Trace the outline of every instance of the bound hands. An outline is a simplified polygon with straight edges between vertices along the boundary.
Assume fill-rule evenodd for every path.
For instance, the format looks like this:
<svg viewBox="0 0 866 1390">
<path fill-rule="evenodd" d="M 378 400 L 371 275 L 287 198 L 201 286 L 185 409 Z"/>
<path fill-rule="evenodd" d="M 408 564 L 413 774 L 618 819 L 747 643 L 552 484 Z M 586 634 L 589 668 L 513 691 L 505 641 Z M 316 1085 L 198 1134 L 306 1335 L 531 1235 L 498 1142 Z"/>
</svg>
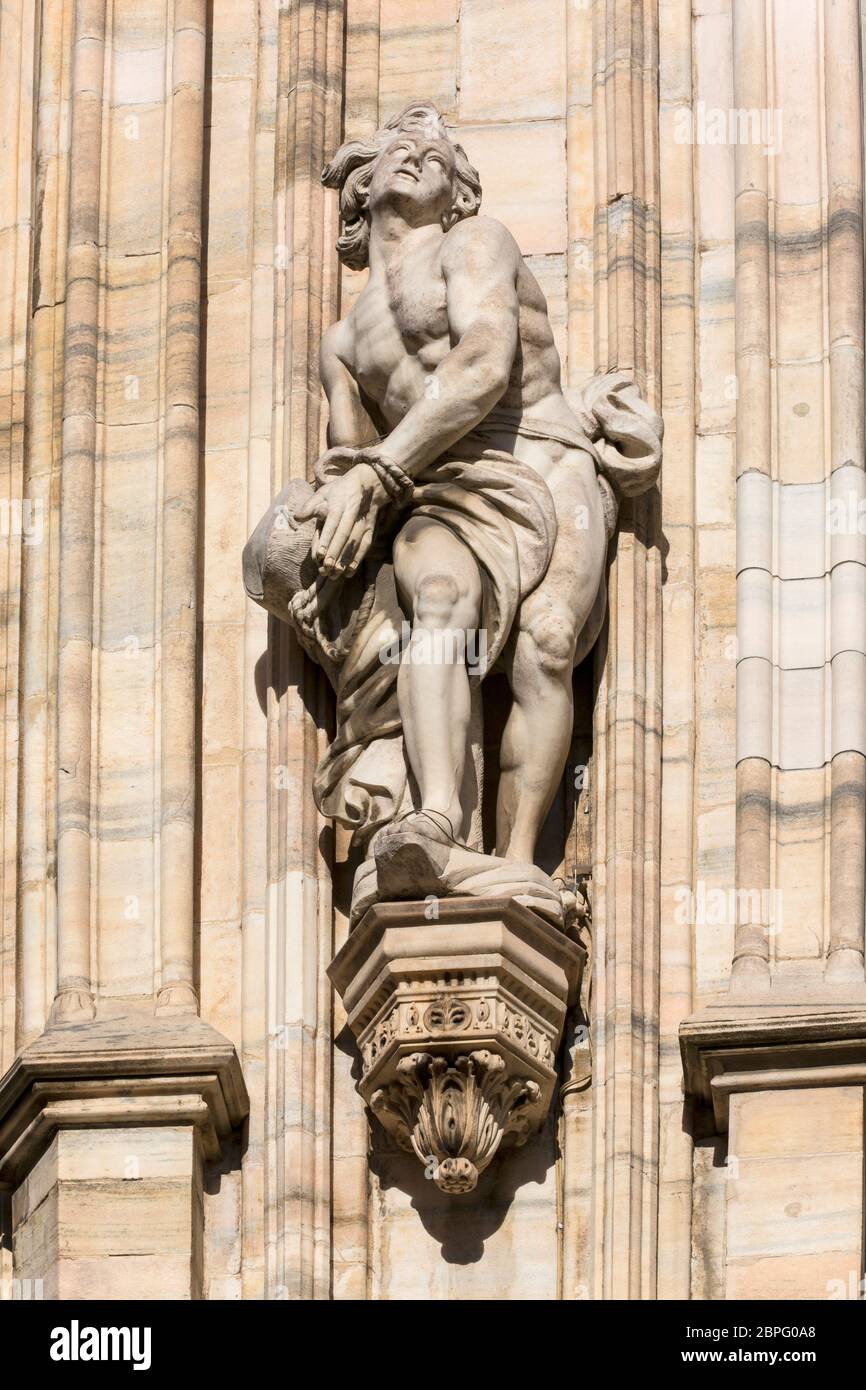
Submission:
<svg viewBox="0 0 866 1390">
<path fill-rule="evenodd" d="M 324 483 L 296 514 L 298 520 L 316 517 L 317 529 L 311 551 L 312 558 L 326 577 L 349 577 L 355 573 L 365 557 L 373 540 L 379 511 L 389 500 L 389 495 L 373 466 L 366 460 L 376 455 L 373 449 L 339 447 L 328 450 L 319 460 L 316 467 L 317 474 L 330 465 L 349 465 L 344 472 Z"/>
</svg>

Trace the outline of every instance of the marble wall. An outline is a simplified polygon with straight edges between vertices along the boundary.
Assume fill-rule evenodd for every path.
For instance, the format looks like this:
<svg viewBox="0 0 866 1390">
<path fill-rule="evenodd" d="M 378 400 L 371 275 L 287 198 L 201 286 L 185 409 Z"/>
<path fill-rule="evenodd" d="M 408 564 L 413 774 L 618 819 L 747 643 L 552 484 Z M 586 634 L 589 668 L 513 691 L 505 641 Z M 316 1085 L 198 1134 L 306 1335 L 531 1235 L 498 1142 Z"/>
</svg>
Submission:
<svg viewBox="0 0 866 1390">
<path fill-rule="evenodd" d="M 194 1009 L 236 1049 L 251 1101 L 245 1130 L 182 1183 L 204 1212 L 200 1290 L 206 1298 L 554 1298 L 802 1296 L 861 1258 L 862 1090 L 852 1078 L 731 1095 L 728 1142 L 684 1084 L 680 1026 L 708 1010 L 721 1028 L 742 1003 L 756 1039 L 772 1011 L 800 1008 L 849 1028 L 863 985 L 866 607 L 863 499 L 863 23 L 858 0 L 206 0 L 3 0 L 0 4 L 0 691 L 3 739 L 0 959 L 0 1075 L 53 1018 L 108 1019 Z M 318 454 L 327 421 L 316 368 L 319 336 L 358 292 L 364 276 L 337 266 L 335 202 L 317 176 L 341 137 L 367 133 L 415 97 L 435 100 L 481 174 L 485 212 L 510 226 L 546 294 L 568 389 L 613 366 L 629 369 L 666 421 L 661 489 L 624 510 L 610 577 L 611 624 L 580 680 L 581 723 L 573 760 L 591 764 L 579 795 L 570 764 L 561 799 L 565 871 L 591 863 L 594 949 L 590 1042 L 578 1031 L 565 1051 L 563 1102 L 538 1140 L 496 1163 L 458 1213 L 368 1118 L 354 1088 L 352 1042 L 324 969 L 347 935 L 347 846 L 315 810 L 307 788 L 333 716 L 326 684 L 281 628 L 243 595 L 241 547 L 273 494 Z M 818 1224 L 826 1174 L 843 1173 L 837 1241 L 773 1232 L 765 1214 L 789 1180 Z M 40 1161 L 48 1191 L 73 1144 L 68 1131 Z M 740 1160 L 739 1177 L 725 1171 L 725 1143 Z"/>
</svg>

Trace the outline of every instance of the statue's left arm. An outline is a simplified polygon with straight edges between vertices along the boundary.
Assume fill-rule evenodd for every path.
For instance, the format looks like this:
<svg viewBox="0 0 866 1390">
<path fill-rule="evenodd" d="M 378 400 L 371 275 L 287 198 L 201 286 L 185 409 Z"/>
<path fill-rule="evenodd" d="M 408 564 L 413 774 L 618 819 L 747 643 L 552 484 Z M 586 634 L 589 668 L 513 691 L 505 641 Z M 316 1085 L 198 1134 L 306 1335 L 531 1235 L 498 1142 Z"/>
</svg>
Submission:
<svg viewBox="0 0 866 1390">
<path fill-rule="evenodd" d="M 362 447 L 379 437 L 377 428 L 361 398 L 360 388 L 346 361 L 353 351 L 348 319 L 343 319 L 330 326 L 322 336 L 319 359 L 320 377 L 329 406 L 328 443 L 330 447 Z"/>
<path fill-rule="evenodd" d="M 508 230 L 495 220 L 477 217 L 456 224 L 445 236 L 442 254 L 449 330 L 453 346 L 435 370 L 422 398 L 415 402 L 380 446 L 383 453 L 409 475 L 416 474 L 480 423 L 506 391 L 518 347 L 518 311 L 517 277 L 520 265 L 520 251 Z"/>
</svg>

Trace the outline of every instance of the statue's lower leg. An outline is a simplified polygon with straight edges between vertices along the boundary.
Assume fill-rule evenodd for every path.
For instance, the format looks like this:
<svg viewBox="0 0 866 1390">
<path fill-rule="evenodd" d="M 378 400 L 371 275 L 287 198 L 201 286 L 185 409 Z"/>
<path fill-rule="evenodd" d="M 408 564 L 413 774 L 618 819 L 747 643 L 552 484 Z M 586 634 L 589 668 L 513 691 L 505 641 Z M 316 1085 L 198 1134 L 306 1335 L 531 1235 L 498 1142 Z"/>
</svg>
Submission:
<svg viewBox="0 0 866 1390">
<path fill-rule="evenodd" d="M 558 789 L 567 760 L 572 737 L 573 709 L 570 669 L 566 681 L 561 674 L 546 676 L 536 673 L 530 690 L 515 697 L 502 735 L 496 823 L 497 833 L 496 852 L 507 860 L 522 863 L 533 861 L 540 831 Z"/>
<path fill-rule="evenodd" d="M 447 825 L 452 839 L 462 840 L 470 808 L 461 805 L 460 794 L 470 747 L 471 694 L 465 661 L 453 659 L 460 650 L 463 630 L 416 625 L 402 660 L 398 680 L 398 697 L 406 753 L 418 785 L 421 809 L 428 811 Z"/>
<path fill-rule="evenodd" d="M 449 860 L 462 841 L 469 809 L 461 804 L 460 796 L 469 749 L 471 702 L 468 674 L 463 661 L 446 660 L 445 643 L 453 644 L 454 630 L 416 625 L 402 662 L 397 687 L 407 755 L 418 785 L 420 808 L 385 827 L 376 834 L 371 847 L 376 866 L 379 895 L 383 898 L 423 897 L 444 892 Z"/>
</svg>

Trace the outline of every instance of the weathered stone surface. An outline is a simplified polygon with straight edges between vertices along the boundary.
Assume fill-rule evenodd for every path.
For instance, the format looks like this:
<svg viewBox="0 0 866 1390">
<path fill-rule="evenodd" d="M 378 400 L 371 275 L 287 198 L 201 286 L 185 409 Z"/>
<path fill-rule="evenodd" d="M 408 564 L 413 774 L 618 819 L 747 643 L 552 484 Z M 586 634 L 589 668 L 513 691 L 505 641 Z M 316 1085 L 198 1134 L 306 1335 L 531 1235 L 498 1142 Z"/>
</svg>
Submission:
<svg viewBox="0 0 866 1390">
<path fill-rule="evenodd" d="M 401 1146 L 435 1169 L 432 1175 L 443 1192 L 471 1192 L 503 1142 L 512 1137 L 523 1143 L 544 1121 L 555 1085 L 555 1062 L 568 1004 L 577 1001 L 585 952 L 575 941 L 511 899 L 443 899 L 431 917 L 429 903 L 381 903 L 370 908 L 328 970 L 342 998 L 362 1058 L 358 1091 Z"/>
<path fill-rule="evenodd" d="M 280 0 L 0 1 L 0 701 L 2 705 L 0 988 L 1 1165 L 12 1174 L 17 1235 L 0 1232 L 0 1282 L 40 1269 L 46 1296 L 447 1299 L 858 1297 L 862 1260 L 861 1061 L 866 834 L 862 7 L 856 1 L 678 0 L 633 5 L 621 0 Z M 245 539 L 289 480 L 309 480 L 334 418 L 318 379 L 322 336 L 362 301 L 370 273 L 338 264 L 338 197 L 318 177 L 342 142 L 369 138 L 418 95 L 435 103 L 481 176 L 484 215 L 508 227 L 542 291 L 571 409 L 597 373 L 624 372 L 665 423 L 662 487 L 624 509 L 607 573 L 610 617 L 594 657 L 574 674 L 575 728 L 537 859 L 557 891 L 590 881 L 592 989 L 565 1016 L 559 1096 L 537 1134 L 495 1155 L 472 1190 L 452 1200 L 366 1111 L 353 1032 L 325 971 L 348 940 L 355 856 L 309 796 L 313 773 L 335 731 L 332 692 L 288 633 L 245 595 L 237 579 Z M 232 1045 L 250 1098 L 243 1136 L 218 1124 L 220 1074 L 233 1075 Z M 505 683 L 485 680 L 488 793 L 496 797 Z M 173 1070 L 167 1060 L 197 1013 L 227 1041 L 200 1040 Z M 122 1034 L 151 1028 L 149 1044 L 122 1049 Z M 405 913 L 412 878 L 394 861 Z"/>
</svg>

